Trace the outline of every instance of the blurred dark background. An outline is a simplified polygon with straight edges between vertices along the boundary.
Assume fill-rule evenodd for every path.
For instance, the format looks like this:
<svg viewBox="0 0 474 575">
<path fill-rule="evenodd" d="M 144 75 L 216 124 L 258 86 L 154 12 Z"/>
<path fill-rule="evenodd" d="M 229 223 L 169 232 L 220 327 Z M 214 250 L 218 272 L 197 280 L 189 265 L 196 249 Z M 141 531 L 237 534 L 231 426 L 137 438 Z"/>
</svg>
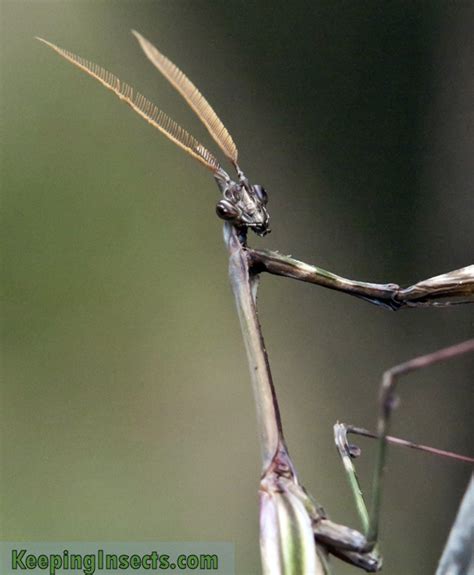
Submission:
<svg viewBox="0 0 474 575">
<path fill-rule="evenodd" d="M 238 324 L 229 287 L 220 221 L 214 216 L 215 184 L 207 172 L 92 80 L 32 38 L 39 35 L 96 62 L 128 81 L 214 150 L 213 143 L 188 108 L 145 59 L 129 30 L 135 27 L 183 69 L 210 100 L 239 146 L 241 165 L 249 177 L 269 190 L 273 234 L 252 244 L 276 249 L 354 279 L 408 284 L 473 263 L 473 221 L 474 67 L 472 2 L 267 2 L 172 0 L 151 2 L 2 2 L 2 95 L 3 283 L 1 495 L 2 538 L 9 540 L 222 540 L 235 542 L 237 574 L 259 573 L 257 492 L 260 470 L 253 401 Z M 373 428 L 379 377 L 391 365 L 472 336 L 474 313 L 470 307 L 392 313 L 324 289 L 264 276 L 260 293 L 261 317 L 279 396 L 288 444 L 303 483 L 336 521 L 359 525 L 332 438 L 332 426 L 336 419 Z M 385 574 L 432 574 L 470 474 L 468 466 L 394 448 L 390 457 L 382 521 Z M 472 358 L 466 357 L 406 378 L 393 432 L 406 438 L 465 453 L 472 447 Z M 360 467 L 365 486 L 373 461 L 373 446 L 365 441 Z M 357 571 L 334 560 L 334 573 L 343 575 Z"/>
</svg>

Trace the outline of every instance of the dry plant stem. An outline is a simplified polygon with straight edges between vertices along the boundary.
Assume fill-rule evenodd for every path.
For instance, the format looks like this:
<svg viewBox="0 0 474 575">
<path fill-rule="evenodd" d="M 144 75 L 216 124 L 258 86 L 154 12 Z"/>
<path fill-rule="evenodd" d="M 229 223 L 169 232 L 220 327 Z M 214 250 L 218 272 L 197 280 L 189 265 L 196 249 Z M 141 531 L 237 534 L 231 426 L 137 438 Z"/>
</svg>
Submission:
<svg viewBox="0 0 474 575">
<path fill-rule="evenodd" d="M 243 246 L 236 230 L 231 224 L 225 223 L 224 228 L 224 237 L 229 253 L 229 273 L 231 284 L 235 299 L 250 369 L 251 376 L 257 411 L 257 419 L 263 467 L 264 471 L 269 467 L 277 451 L 284 446 L 281 419 L 276 395 L 256 309 L 256 295 L 258 278 L 250 275 L 247 251 Z"/>
<path fill-rule="evenodd" d="M 394 283 L 380 284 L 350 280 L 318 267 L 310 265 L 275 251 L 263 250 L 255 250 L 247 248 L 251 269 L 257 273 L 266 272 L 318 285 L 361 298 L 370 302 L 393 310 L 397 310 L 404 307 L 441 307 L 464 303 L 474 303 L 474 265 L 467 266 L 417 283 L 407 288 L 402 288 Z"/>
</svg>

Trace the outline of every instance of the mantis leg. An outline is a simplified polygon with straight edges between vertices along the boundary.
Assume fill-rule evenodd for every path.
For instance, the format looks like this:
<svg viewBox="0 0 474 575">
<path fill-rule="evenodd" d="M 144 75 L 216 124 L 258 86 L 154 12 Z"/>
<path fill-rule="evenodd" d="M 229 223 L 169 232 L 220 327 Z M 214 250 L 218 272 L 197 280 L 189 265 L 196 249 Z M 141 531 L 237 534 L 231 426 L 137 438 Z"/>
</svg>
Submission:
<svg viewBox="0 0 474 575">
<path fill-rule="evenodd" d="M 406 374 L 470 352 L 474 352 L 474 338 L 453 346 L 439 350 L 433 353 L 421 356 L 394 367 L 385 372 L 382 378 L 379 397 L 379 409 L 376 436 L 363 429 L 338 423 L 334 427 L 334 432 L 336 445 L 343 462 L 355 500 L 358 513 L 370 548 L 374 548 L 378 539 L 380 510 L 387 450 L 387 442 L 396 443 L 442 455 L 451 456 L 461 460 L 473 462 L 472 458 L 457 455 L 393 438 L 388 435 L 393 411 L 397 405 L 397 399 L 395 392 L 399 378 Z M 369 436 L 378 438 L 378 446 L 373 480 L 371 510 L 369 511 L 361 489 L 354 465 L 352 460 L 359 454 L 359 450 L 348 442 L 347 433 Z"/>
</svg>

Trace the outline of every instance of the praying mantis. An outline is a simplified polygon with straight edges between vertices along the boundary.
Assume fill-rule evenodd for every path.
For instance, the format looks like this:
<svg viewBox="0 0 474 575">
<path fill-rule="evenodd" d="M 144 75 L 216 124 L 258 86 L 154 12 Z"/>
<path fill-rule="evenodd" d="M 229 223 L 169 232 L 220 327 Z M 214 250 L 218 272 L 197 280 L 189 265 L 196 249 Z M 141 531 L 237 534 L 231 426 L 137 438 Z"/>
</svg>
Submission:
<svg viewBox="0 0 474 575">
<path fill-rule="evenodd" d="M 380 484 L 383 474 L 390 416 L 395 404 L 393 388 L 396 376 L 474 350 L 474 339 L 416 359 L 390 371 L 384 376 L 380 404 L 379 423 L 376 436 L 380 445 L 375 475 L 374 498 L 370 514 L 361 494 L 352 461 L 355 451 L 347 439 L 347 433 L 367 433 L 363 430 L 339 424 L 335 427 L 336 443 L 354 491 L 363 526 L 363 533 L 331 521 L 321 506 L 309 495 L 300 482 L 285 441 L 279 407 L 257 312 L 257 293 L 259 277 L 265 272 L 323 286 L 351 295 L 392 310 L 408 307 L 444 306 L 474 302 L 474 265 L 440 275 L 402 289 L 396 284 L 378 284 L 350 280 L 274 251 L 252 249 L 248 244 L 249 230 L 263 237 L 270 231 L 270 217 L 268 209 L 268 194 L 260 184 L 251 184 L 238 164 L 238 150 L 231 136 L 206 99 L 184 73 L 137 31 L 133 33 L 150 61 L 182 96 L 197 115 L 231 164 L 236 175 L 232 177 L 226 172 L 214 154 L 146 98 L 103 68 L 43 39 L 37 38 L 67 60 L 103 84 L 149 123 L 208 169 L 212 174 L 222 195 L 216 206 L 216 213 L 224 222 L 224 238 L 229 254 L 229 273 L 248 359 L 256 405 L 262 461 L 262 476 L 260 486 L 260 534 L 263 571 L 267 574 L 293 574 L 304 573 L 322 575 L 330 573 L 329 554 L 370 572 L 380 571 L 382 563 L 376 546 L 381 492 Z"/>
</svg>

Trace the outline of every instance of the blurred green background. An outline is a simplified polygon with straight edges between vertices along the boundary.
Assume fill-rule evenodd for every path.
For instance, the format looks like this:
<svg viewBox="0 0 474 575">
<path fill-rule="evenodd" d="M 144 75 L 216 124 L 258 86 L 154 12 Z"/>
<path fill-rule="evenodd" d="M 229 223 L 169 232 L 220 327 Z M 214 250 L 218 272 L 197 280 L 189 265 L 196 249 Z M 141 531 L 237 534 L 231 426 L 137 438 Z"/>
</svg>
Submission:
<svg viewBox="0 0 474 575">
<path fill-rule="evenodd" d="M 260 470 L 253 401 L 238 324 L 228 283 L 226 254 L 214 209 L 217 193 L 211 176 L 98 84 L 32 38 L 37 34 L 104 66 L 140 90 L 213 150 L 213 143 L 188 108 L 145 59 L 129 30 L 135 27 L 181 67 L 207 96 L 238 144 L 243 170 L 269 191 L 273 233 L 263 240 L 252 237 L 252 245 L 276 249 L 354 279 L 408 284 L 472 263 L 474 240 L 473 159 L 474 55 L 472 2 L 266 2 L 169 0 L 165 1 L 2 2 L 1 69 L 3 248 L 1 491 L 1 538 L 13 540 L 221 540 L 235 542 L 237 574 L 259 573 L 257 492 Z M 263 277 L 260 294 L 260 313 L 281 406 L 287 440 L 302 482 L 336 521 L 358 526 L 352 500 L 331 437 L 336 419 L 373 428 L 378 384 L 384 368 L 472 336 L 474 313 L 470 307 L 392 313 L 323 289 L 273 277 Z M 393 448 L 382 514 L 385 574 L 432 574 L 470 473 L 467 466 Z M 466 453 L 472 446 L 472 359 L 467 357 L 407 378 L 394 430 L 403 437 Z M 365 482 L 373 462 L 373 446 L 366 441 L 359 466 Z M 336 575 L 358 572 L 334 560 Z"/>
</svg>

